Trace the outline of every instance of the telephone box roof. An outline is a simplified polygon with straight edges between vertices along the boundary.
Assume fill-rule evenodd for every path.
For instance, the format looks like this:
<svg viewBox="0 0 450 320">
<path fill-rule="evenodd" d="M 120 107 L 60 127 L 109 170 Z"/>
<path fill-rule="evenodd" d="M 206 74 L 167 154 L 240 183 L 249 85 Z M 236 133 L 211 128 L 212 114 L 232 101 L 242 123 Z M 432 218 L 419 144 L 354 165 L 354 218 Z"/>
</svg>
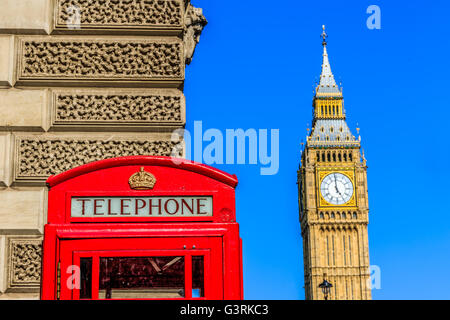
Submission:
<svg viewBox="0 0 450 320">
<path fill-rule="evenodd" d="M 222 171 L 209 166 L 188 160 L 169 157 L 155 156 L 129 156 L 127 157 L 112 158 L 86 164 L 72 169 L 57 175 L 51 176 L 47 179 L 47 184 L 50 188 L 73 178 L 95 171 L 116 167 L 135 165 L 141 165 L 169 167 L 194 172 L 206 176 L 235 188 L 237 186 L 238 182 L 236 175 L 231 175 Z"/>
</svg>

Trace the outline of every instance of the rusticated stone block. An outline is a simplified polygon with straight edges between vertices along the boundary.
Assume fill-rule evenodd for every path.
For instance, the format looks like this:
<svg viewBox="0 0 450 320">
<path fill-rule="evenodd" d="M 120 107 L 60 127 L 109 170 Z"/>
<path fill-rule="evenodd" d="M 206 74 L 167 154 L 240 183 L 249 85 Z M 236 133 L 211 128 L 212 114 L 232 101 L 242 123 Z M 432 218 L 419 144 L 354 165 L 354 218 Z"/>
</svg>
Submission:
<svg viewBox="0 0 450 320">
<path fill-rule="evenodd" d="M 26 301 L 35 300 L 39 300 L 40 298 L 40 294 L 37 287 L 36 289 L 31 292 L 25 292 L 21 291 L 20 293 L 10 292 L 4 294 L 0 294 L 0 300 L 22 300 Z"/>
<path fill-rule="evenodd" d="M 6 253 L 7 251 L 6 236 L 2 235 L 0 235 L 0 300 L 2 297 L 2 293 L 6 292 L 7 286 L 7 278 L 6 274 L 7 268 L 7 255 Z"/>
<path fill-rule="evenodd" d="M 52 125 L 55 127 L 67 128 L 92 126 L 116 129 L 120 126 L 124 126 L 128 129 L 135 127 L 148 128 L 153 126 L 158 127 L 168 126 L 171 127 L 180 127 L 184 125 L 185 121 L 185 98 L 181 91 L 177 90 L 163 89 L 165 90 L 116 90 L 112 91 L 90 90 L 77 90 L 53 91 Z"/>
<path fill-rule="evenodd" d="M 56 0 L 55 13 L 55 29 L 60 30 L 75 30 L 82 31 L 95 29 L 96 30 L 103 29 L 107 30 L 116 29 L 125 30 L 129 29 L 134 30 L 172 29 L 176 28 L 181 29 L 183 25 L 184 11 L 185 7 L 184 0 L 75 0 Z"/>
<path fill-rule="evenodd" d="M 13 55 L 14 41 L 13 36 L 0 35 L 0 87 L 11 87 L 13 84 Z"/>
<path fill-rule="evenodd" d="M 17 34 L 48 34 L 50 31 L 50 24 L 52 8 L 52 0 L 0 0 L 0 33 Z"/>
<path fill-rule="evenodd" d="M 8 267 L 8 289 L 31 289 L 38 290 L 40 285 L 41 273 L 42 251 L 42 237 L 17 238 L 9 238 L 8 255 L 9 264 Z"/>
<path fill-rule="evenodd" d="M 156 140 L 150 141 L 146 136 L 121 138 L 114 136 L 101 138 L 96 136 L 94 137 L 54 137 L 32 136 L 16 137 L 15 176 L 15 181 L 43 181 L 51 175 L 58 174 L 78 166 L 88 163 L 109 158 L 137 155 L 148 155 L 171 156 L 174 150 L 178 150 L 176 156 L 181 157 L 183 152 L 177 148 L 178 143 L 167 140 Z"/>
<path fill-rule="evenodd" d="M 0 130 L 44 131 L 48 128 L 48 119 L 47 115 L 48 111 L 48 94 L 47 90 L 22 90 L 10 89 L 8 90 L 0 90 Z"/>
<path fill-rule="evenodd" d="M 15 188 L 0 191 L 0 231 L 3 232 L 10 233 L 18 230 L 25 231 L 28 233 L 38 234 L 43 231 L 43 224 L 47 198 L 46 197 L 47 192 L 45 188 Z"/>
<path fill-rule="evenodd" d="M 10 186 L 11 181 L 12 177 L 11 176 L 11 172 L 10 168 L 12 160 L 11 150 L 12 144 L 12 140 L 13 138 L 11 134 L 4 133 L 0 135 L 0 187 Z"/>
<path fill-rule="evenodd" d="M 170 86 L 170 80 L 178 87 L 184 79 L 184 67 L 185 69 L 183 46 L 181 40 L 175 37 L 167 38 L 105 39 L 100 40 L 96 38 L 82 37 L 75 37 L 70 39 L 59 37 L 26 37 L 18 39 L 17 84 L 54 84 L 60 81 L 67 82 L 77 86 L 85 85 L 90 81 L 110 84 L 115 81 L 125 86 L 127 82 L 141 83 L 156 81 L 169 81 L 165 84 Z"/>
</svg>

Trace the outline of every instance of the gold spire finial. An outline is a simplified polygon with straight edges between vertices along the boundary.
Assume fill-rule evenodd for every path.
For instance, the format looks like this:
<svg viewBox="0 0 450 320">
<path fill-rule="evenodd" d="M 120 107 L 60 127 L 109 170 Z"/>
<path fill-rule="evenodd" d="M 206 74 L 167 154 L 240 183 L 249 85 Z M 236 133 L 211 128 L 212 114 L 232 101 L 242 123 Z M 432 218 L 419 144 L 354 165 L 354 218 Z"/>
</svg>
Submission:
<svg viewBox="0 0 450 320">
<path fill-rule="evenodd" d="M 325 25 L 322 26 L 323 31 L 321 35 L 321 36 L 323 40 L 322 45 L 325 46 L 327 45 L 327 41 L 325 40 L 329 37 L 328 36 L 325 30 Z"/>
</svg>

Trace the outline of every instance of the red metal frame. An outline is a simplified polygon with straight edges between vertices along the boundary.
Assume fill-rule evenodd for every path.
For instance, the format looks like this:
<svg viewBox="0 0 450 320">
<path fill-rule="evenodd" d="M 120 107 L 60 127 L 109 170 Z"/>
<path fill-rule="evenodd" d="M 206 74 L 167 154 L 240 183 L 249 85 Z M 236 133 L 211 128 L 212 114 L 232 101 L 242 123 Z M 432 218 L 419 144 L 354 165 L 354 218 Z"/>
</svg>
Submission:
<svg viewBox="0 0 450 320">
<path fill-rule="evenodd" d="M 217 262 L 211 263 L 211 253 L 209 249 L 193 250 L 162 250 L 158 249 L 134 250 L 118 250 L 117 248 L 113 250 L 93 251 L 73 251 L 73 245 L 78 246 L 80 243 L 72 243 L 72 247 L 65 253 L 73 255 L 72 264 L 79 266 L 81 257 L 93 257 L 93 266 L 92 296 L 92 300 L 99 300 L 99 284 L 98 280 L 99 272 L 99 261 L 100 257 L 132 257 L 181 256 L 185 257 L 185 289 L 186 299 L 197 300 L 202 300 L 211 299 L 217 300 L 223 298 L 223 292 L 218 289 L 222 280 L 220 276 L 221 268 L 217 269 L 221 264 L 221 260 L 222 254 L 221 250 L 215 254 Z M 192 298 L 192 278 L 189 276 L 192 275 L 192 256 L 205 256 L 205 298 Z M 61 297 L 70 296 L 74 300 L 79 300 L 80 289 L 70 290 L 63 286 Z M 71 275 L 71 274 L 62 272 L 61 280 L 63 284 Z M 120 247 L 126 247 L 127 244 L 122 242 Z M 211 266 L 215 266 L 217 270 L 211 270 Z M 213 276 L 213 271 L 218 276 Z M 183 300 L 181 298 L 172 300 Z M 215 249 L 221 249 L 220 246 Z M 88 240 L 79 240 L 82 241 L 90 241 Z"/>
<path fill-rule="evenodd" d="M 237 184 L 237 178 L 210 167 L 189 161 L 164 157 L 137 156 L 104 160 L 79 167 L 48 179 L 49 192 L 48 223 L 45 228 L 41 299 L 57 299 L 57 272 L 58 264 L 61 260 L 61 299 L 78 298 L 76 289 L 68 294 L 63 285 L 67 278 L 62 268 L 78 262 L 74 257 L 85 251 L 92 253 L 106 251 L 111 255 L 135 252 L 145 253 L 154 252 L 177 252 L 187 257 L 191 257 L 193 252 L 210 252 L 210 267 L 205 262 L 205 271 L 208 275 L 205 285 L 206 299 L 243 299 L 242 276 L 242 242 L 239 236 L 239 227 L 235 220 L 235 188 Z M 75 196 L 121 196 L 125 197 L 168 196 L 213 196 L 213 217 L 183 217 L 71 218 L 71 198 Z M 131 190 L 128 184 L 128 178 L 142 168 L 154 175 L 157 181 L 153 190 L 145 191 Z M 189 287 L 191 281 L 186 278 L 186 299 L 191 299 Z M 190 268 L 190 259 L 186 259 L 186 267 Z"/>
</svg>

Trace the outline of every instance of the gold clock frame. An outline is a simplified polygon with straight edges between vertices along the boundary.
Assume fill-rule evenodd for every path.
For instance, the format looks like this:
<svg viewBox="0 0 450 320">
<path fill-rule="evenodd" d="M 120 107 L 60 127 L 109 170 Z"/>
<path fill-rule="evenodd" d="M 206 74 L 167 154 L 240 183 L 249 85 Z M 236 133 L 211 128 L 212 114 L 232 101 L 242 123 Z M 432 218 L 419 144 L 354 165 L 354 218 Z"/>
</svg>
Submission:
<svg viewBox="0 0 450 320">
<path fill-rule="evenodd" d="M 356 197 L 356 193 L 355 174 L 354 170 L 348 169 L 329 169 L 325 170 L 317 170 L 317 189 L 318 206 L 328 208 L 353 208 L 357 207 Z M 342 174 L 346 176 L 351 180 L 353 187 L 353 194 L 350 200 L 346 203 L 342 205 L 338 205 L 332 204 L 328 202 L 323 198 L 320 187 L 325 177 L 334 173 L 338 173 Z"/>
</svg>

